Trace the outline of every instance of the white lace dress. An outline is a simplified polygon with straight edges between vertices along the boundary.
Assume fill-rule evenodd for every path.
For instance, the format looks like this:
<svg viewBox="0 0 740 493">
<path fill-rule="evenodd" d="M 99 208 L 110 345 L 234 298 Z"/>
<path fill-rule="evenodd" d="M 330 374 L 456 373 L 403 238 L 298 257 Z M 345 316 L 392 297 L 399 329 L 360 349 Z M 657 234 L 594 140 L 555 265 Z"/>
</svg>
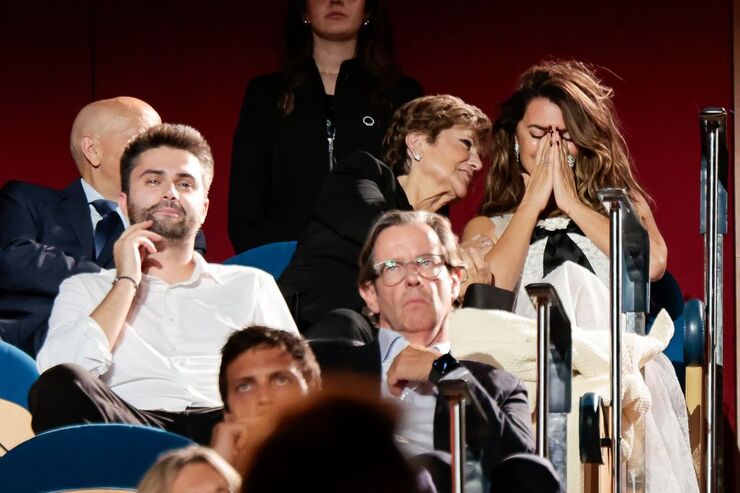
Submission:
<svg viewBox="0 0 740 493">
<path fill-rule="evenodd" d="M 647 493 L 699 493 L 698 484 L 693 465 L 688 437 L 688 419 L 683 394 L 670 361 L 661 353 L 645 365 L 645 380 L 651 395 L 651 408 L 645 418 L 647 447 L 646 470 Z M 566 262 L 543 277 L 543 260 L 547 238 L 538 240 L 530 245 L 522 274 L 516 289 L 515 313 L 531 319 L 537 318 L 534 308 L 523 287 L 534 282 L 548 282 L 554 286 L 571 321 L 581 329 L 609 330 L 609 258 L 585 236 L 568 232 L 569 238 L 583 251 L 593 269 L 594 273 L 573 262 Z M 566 229 L 570 221 L 566 216 L 540 220 L 537 225 L 549 230 Z M 512 219 L 513 213 L 490 217 L 495 227 L 496 241 L 500 238 Z"/>
<path fill-rule="evenodd" d="M 568 237 L 582 250 L 592 267 L 596 276 L 583 267 L 573 263 L 567 263 L 567 271 L 558 267 L 545 278 L 543 274 L 543 259 L 547 238 L 543 238 L 531 244 L 525 262 L 522 275 L 516 289 L 517 293 L 514 312 L 528 318 L 536 318 L 534 307 L 528 297 L 524 288 L 528 284 L 538 282 L 549 282 L 555 286 L 572 321 L 581 328 L 608 328 L 608 302 L 609 258 L 584 235 L 568 233 Z M 571 220 L 566 217 L 557 217 L 538 221 L 537 225 L 551 231 L 566 229 Z M 490 218 L 495 227 L 497 241 L 508 226 L 514 215 L 510 213 Z M 586 305 L 582 298 L 586 296 L 597 305 L 589 305 L 589 309 L 581 313 L 576 313 L 576 308 Z M 591 288 L 595 289 L 599 292 L 594 297 Z M 604 316 L 594 317 L 596 313 Z M 605 298 L 599 295 L 606 293 Z"/>
</svg>

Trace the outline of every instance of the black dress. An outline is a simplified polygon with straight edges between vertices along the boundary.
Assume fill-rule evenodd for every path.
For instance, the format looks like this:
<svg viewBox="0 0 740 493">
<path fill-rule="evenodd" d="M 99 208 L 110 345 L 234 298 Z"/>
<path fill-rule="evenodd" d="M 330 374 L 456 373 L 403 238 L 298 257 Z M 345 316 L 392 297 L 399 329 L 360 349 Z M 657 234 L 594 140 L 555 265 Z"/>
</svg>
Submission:
<svg viewBox="0 0 740 493">
<path fill-rule="evenodd" d="M 278 102 L 287 82 L 282 72 L 254 78 L 248 84 L 233 144 L 230 184 L 228 221 L 230 238 L 236 253 L 266 243 L 299 239 L 321 186 L 336 161 L 354 151 L 362 150 L 378 155 L 392 112 L 403 104 L 423 94 L 417 81 L 407 77 L 400 77 L 385 95 L 391 106 L 384 112 L 372 108 L 370 96 L 378 83 L 377 79 L 363 68 L 357 60 L 348 60 L 342 64 L 337 80 L 335 94 L 328 107 L 322 80 L 314 63 L 306 81 L 296 89 L 294 110 L 286 117 L 278 109 Z M 333 137 L 333 159 L 330 159 L 329 137 Z M 327 131 L 327 115 L 333 116 L 331 130 Z"/>
</svg>

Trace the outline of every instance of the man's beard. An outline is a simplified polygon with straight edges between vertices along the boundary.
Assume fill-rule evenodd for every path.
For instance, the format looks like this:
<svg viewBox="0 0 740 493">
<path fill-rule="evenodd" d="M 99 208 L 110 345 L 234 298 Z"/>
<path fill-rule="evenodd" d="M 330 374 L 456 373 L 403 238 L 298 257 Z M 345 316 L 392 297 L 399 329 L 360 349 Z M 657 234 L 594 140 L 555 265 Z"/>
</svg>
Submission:
<svg viewBox="0 0 740 493">
<path fill-rule="evenodd" d="M 180 204 L 174 201 L 163 201 L 153 206 L 143 210 L 134 204 L 129 203 L 130 220 L 134 224 L 149 220 L 154 221 L 149 230 L 154 232 L 167 239 L 172 240 L 181 240 L 193 234 L 197 229 L 197 223 L 186 211 Z M 155 216 L 154 212 L 163 208 L 170 208 L 178 211 L 182 215 L 178 218 L 167 216 L 168 217 Z"/>
</svg>

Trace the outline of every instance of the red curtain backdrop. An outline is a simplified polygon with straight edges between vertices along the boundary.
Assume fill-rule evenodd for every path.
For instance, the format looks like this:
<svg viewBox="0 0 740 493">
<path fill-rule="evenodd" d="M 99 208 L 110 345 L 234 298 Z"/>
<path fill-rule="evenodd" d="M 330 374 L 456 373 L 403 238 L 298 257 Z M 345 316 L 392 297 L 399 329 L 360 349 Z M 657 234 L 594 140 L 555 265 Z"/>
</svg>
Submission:
<svg viewBox="0 0 740 493">
<path fill-rule="evenodd" d="M 732 20 L 730 0 L 646 1 L 630 0 L 608 4 L 579 0 L 567 2 L 465 0 L 406 0 L 388 2 L 395 35 L 398 58 L 404 70 L 420 81 L 427 93 L 453 93 L 493 114 L 497 104 L 513 89 L 519 72 L 545 58 L 574 58 L 598 65 L 605 81 L 615 89 L 615 100 L 641 182 L 656 201 L 655 215 L 669 248 L 669 266 L 687 297 L 703 297 L 702 239 L 699 235 L 699 139 L 697 114 L 705 105 L 732 108 Z M 217 167 L 206 228 L 210 261 L 221 261 L 233 254 L 226 232 L 226 209 L 231 142 L 245 84 L 252 77 L 278 68 L 277 47 L 281 34 L 284 2 L 147 2 L 136 0 L 122 4 L 114 2 L 5 2 L 0 9 L 0 53 L 3 64 L 0 79 L 0 184 L 15 178 L 61 188 L 77 176 L 68 149 L 69 128 L 76 113 L 88 101 L 120 95 L 138 96 L 155 106 L 165 121 L 187 123 L 201 130 L 212 145 Z M 727 412 L 734 424 L 734 232 L 732 226 L 726 242 L 725 281 L 725 383 Z M 468 199 L 452 208 L 451 215 L 458 233 L 478 208 L 482 190 L 481 175 Z"/>
</svg>

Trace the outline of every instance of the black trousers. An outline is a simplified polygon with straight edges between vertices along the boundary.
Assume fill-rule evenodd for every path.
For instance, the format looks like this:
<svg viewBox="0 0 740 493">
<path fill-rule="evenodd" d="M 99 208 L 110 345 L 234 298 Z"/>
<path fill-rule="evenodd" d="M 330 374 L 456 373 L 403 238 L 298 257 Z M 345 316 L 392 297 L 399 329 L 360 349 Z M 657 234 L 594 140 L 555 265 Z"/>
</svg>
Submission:
<svg viewBox="0 0 740 493">
<path fill-rule="evenodd" d="M 32 429 L 37 433 L 64 426 L 91 423 L 117 423 L 143 425 L 164 429 L 187 437 L 198 443 L 207 445 L 210 441 L 212 429 L 223 418 L 222 408 L 194 408 L 181 412 L 173 412 L 150 410 L 140 410 L 124 401 L 98 378 L 79 366 L 71 364 L 64 364 L 50 368 L 42 374 L 29 391 L 29 405 L 32 416 Z"/>
</svg>

